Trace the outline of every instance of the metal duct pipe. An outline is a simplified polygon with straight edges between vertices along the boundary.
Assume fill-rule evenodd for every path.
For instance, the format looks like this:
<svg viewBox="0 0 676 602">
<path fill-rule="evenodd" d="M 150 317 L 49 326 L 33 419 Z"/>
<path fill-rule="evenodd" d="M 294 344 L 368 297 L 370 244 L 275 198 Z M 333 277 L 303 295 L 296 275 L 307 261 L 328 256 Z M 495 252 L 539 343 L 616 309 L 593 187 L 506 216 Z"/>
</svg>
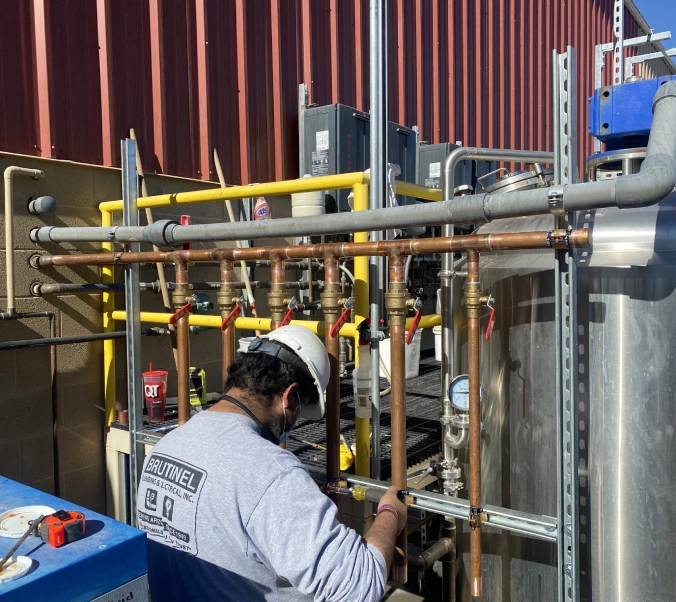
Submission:
<svg viewBox="0 0 676 602">
<path fill-rule="evenodd" d="M 405 281 L 405 257 L 401 255 L 389 256 L 389 288 L 385 296 L 385 301 L 390 329 L 391 379 L 391 452 L 392 484 L 399 490 L 406 490 L 407 486 L 406 414 L 405 368 L 406 344 L 405 340 L 406 328 L 407 303 L 409 296 Z M 397 538 L 396 545 L 397 550 L 392 565 L 392 580 L 403 585 L 408 580 L 407 567 L 407 534 L 405 529 Z M 379 381 L 376 371 L 373 380 Z"/>
<path fill-rule="evenodd" d="M 178 425 L 185 424 L 190 418 L 190 373 L 189 322 L 189 315 L 187 314 L 178 319 L 176 332 L 177 338 L 177 369 L 178 391 Z M 175 265 L 176 289 L 173 294 L 174 309 L 177 310 L 187 303 L 190 297 L 188 281 L 188 261 L 178 260 Z"/>
<path fill-rule="evenodd" d="M 331 336 L 332 326 L 337 322 L 341 310 L 340 301 L 341 294 L 339 280 L 338 258 L 328 256 L 325 260 L 325 286 L 321 296 L 322 309 L 325 323 L 325 344 L 329 359 L 330 367 L 330 377 L 326 392 L 326 447 L 327 477 L 329 482 L 334 482 L 340 480 L 340 387 L 339 364 L 339 336 Z"/>
<path fill-rule="evenodd" d="M 40 170 L 28 169 L 16 166 L 10 166 L 5 169 L 4 174 L 4 186 L 5 234 L 6 276 L 7 306 L 6 317 L 13 317 L 16 313 L 15 288 L 14 265 L 13 209 L 13 179 L 14 175 L 19 175 L 28 176 L 36 179 L 40 179 L 44 177 L 44 172 Z"/>
</svg>

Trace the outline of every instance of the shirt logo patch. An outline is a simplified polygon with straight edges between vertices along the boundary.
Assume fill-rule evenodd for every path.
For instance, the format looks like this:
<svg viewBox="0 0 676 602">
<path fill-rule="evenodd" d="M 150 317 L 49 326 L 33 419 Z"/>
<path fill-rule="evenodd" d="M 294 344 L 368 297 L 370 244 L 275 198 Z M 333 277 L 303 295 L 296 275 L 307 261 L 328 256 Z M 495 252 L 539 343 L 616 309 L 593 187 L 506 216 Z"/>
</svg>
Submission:
<svg viewBox="0 0 676 602">
<path fill-rule="evenodd" d="M 207 476 L 206 471 L 187 463 L 163 454 L 153 452 L 146 460 L 143 471 L 139 488 L 138 500 L 144 499 L 143 510 L 139 508 L 138 515 L 139 528 L 147 532 L 149 538 L 190 554 L 197 555 L 198 551 L 196 536 L 196 517 L 199 498 Z"/>
</svg>

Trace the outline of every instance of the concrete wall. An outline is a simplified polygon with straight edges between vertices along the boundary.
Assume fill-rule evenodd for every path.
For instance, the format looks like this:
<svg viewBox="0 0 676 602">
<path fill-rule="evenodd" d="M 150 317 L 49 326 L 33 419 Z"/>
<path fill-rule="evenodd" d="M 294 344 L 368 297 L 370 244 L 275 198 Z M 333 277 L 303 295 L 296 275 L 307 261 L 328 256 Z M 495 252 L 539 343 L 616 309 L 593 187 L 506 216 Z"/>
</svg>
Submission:
<svg viewBox="0 0 676 602">
<path fill-rule="evenodd" d="M 57 337 L 102 331 L 102 294 L 52 295 L 42 298 L 31 297 L 31 282 L 90 283 L 101 282 L 100 268 L 84 267 L 35 270 L 28 266 L 29 255 L 41 251 L 55 253 L 99 250 L 95 245 L 47 245 L 39 248 L 28 240 L 30 228 L 46 225 L 67 226 L 100 225 L 99 202 L 121 198 L 120 171 L 116 169 L 2 153 L 0 157 L 0 171 L 11 165 L 44 170 L 45 179 L 37 181 L 22 177 L 15 180 L 14 213 L 17 311 L 55 311 Z M 103 343 L 57 346 L 57 393 L 61 496 L 98 512 L 105 512 L 105 491 L 102 358 Z M 48 492 L 54 491 L 50 362 L 50 348 L 0 351 L 0 474 Z M 191 337 L 192 364 L 206 368 L 209 391 L 219 390 L 220 382 L 220 338 L 218 330 Z M 169 337 L 143 339 L 143 363 L 171 370 L 168 395 L 176 395 L 176 379 Z M 47 337 L 50 331 L 47 318 L 14 321 L 0 321 L 0 341 Z M 155 219 L 191 214 L 194 224 L 227 220 L 224 203 L 216 202 L 154 212 Z M 167 176 L 148 176 L 149 195 L 209 188 L 214 184 Z M 28 197 L 50 195 L 58 201 L 56 215 L 31 216 L 26 209 Z M 117 388 L 119 405 L 126 405 L 126 382 L 124 340 L 117 341 Z M 190 280 L 219 280 L 218 266 L 196 266 L 190 269 Z M 6 307 L 4 236 L 0 236 L 0 306 Z M 142 293 L 142 307 L 150 311 L 162 311 L 161 295 Z M 279 198 L 273 205 L 273 214 L 279 217 L 290 214 L 289 199 Z M 149 266 L 143 266 L 142 280 L 156 280 L 156 270 Z M 262 315 L 266 315 L 265 290 L 258 294 Z M 5 228 L 4 205 L 0 209 L 0 232 Z M 123 294 L 116 294 L 116 307 L 124 308 Z M 173 281 L 173 268 L 167 268 L 167 278 Z M 123 282 L 122 269 L 116 273 L 116 281 Z M 262 269 L 256 276 L 264 280 L 268 276 Z"/>
</svg>

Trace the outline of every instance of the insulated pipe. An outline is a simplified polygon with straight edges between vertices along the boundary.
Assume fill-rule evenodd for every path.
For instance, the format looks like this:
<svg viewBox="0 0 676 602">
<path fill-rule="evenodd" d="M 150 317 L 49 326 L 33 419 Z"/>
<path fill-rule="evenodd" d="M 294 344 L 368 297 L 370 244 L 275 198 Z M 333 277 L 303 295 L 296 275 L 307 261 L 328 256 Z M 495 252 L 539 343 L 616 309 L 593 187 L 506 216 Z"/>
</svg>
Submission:
<svg viewBox="0 0 676 602">
<path fill-rule="evenodd" d="M 399 490 L 406 490 L 407 486 L 406 414 L 405 368 L 406 345 L 405 340 L 406 330 L 405 325 L 406 321 L 408 294 L 404 281 L 405 257 L 401 255 L 391 255 L 389 259 L 389 289 L 385 296 L 385 302 L 390 328 L 391 380 L 391 452 L 392 484 Z M 407 534 L 405 530 L 397 536 L 395 555 L 392 566 L 392 579 L 399 584 L 407 583 Z"/>
<path fill-rule="evenodd" d="M 235 240 L 239 238 L 296 237 L 311 234 L 319 235 L 338 234 L 366 229 L 377 230 L 456 223 L 479 223 L 501 218 L 552 213 L 558 214 L 607 207 L 631 208 L 656 204 L 672 191 L 676 182 L 676 137 L 673 132 L 673 124 L 676 120 L 676 81 L 663 83 L 656 94 L 653 109 L 654 117 L 645 159 L 638 174 L 626 176 L 613 180 L 572 184 L 559 187 L 501 193 L 477 194 L 433 204 L 421 204 L 361 212 L 358 216 L 353 212 L 316 216 L 309 225 L 307 220 L 292 218 L 259 221 L 255 223 L 209 224 L 182 226 L 168 222 L 157 222 L 154 226 L 107 228 L 37 228 L 30 233 L 32 242 L 103 242 L 111 240 L 119 242 L 148 242 L 156 244 L 176 244 L 193 241 Z"/>
<path fill-rule="evenodd" d="M 340 309 L 340 291 L 338 261 L 337 257 L 326 257 L 325 262 L 325 285 L 324 290 L 321 294 L 322 309 L 324 316 L 325 344 L 329 359 L 330 369 L 330 377 L 326 392 L 326 446 L 327 478 L 330 483 L 340 480 L 340 387 L 339 364 L 339 336 L 331 337 L 331 328 L 338 320 Z"/>
<path fill-rule="evenodd" d="M 221 317 L 224 321 L 235 308 L 237 303 L 236 290 L 234 286 L 234 266 L 232 260 L 224 259 L 220 262 L 221 287 L 218 293 L 218 302 L 221 313 Z M 221 330 L 222 344 L 222 392 L 226 393 L 226 383 L 228 375 L 228 368 L 234 360 L 235 354 L 235 329 L 234 324 L 230 324 L 227 328 Z"/>
<path fill-rule="evenodd" d="M 190 381 L 189 374 L 190 370 L 189 315 L 187 314 L 178 320 L 176 329 L 177 341 L 177 369 L 178 391 L 178 425 L 185 424 L 190 418 Z M 188 262 L 179 259 L 175 265 L 175 275 L 177 287 L 173 294 L 174 310 L 178 309 L 188 302 L 190 295 L 188 284 Z"/>
<path fill-rule="evenodd" d="M 468 275 L 465 287 L 465 300 L 468 322 L 468 368 L 469 390 L 469 415 L 470 419 L 469 436 L 469 469 L 470 473 L 469 484 L 470 518 L 470 590 L 472 596 L 477 597 L 482 595 L 481 515 L 483 511 L 481 505 L 481 417 L 480 394 L 480 320 L 481 296 L 479 276 L 479 252 L 470 249 L 467 254 L 467 267 Z"/>
<path fill-rule="evenodd" d="M 40 170 L 23 168 L 16 166 L 10 166 L 5 169 L 4 174 L 4 185 L 5 235 L 6 279 L 7 312 L 3 312 L 9 317 L 13 317 L 16 313 L 15 288 L 14 265 L 13 209 L 13 179 L 14 175 L 30 176 L 34 179 L 40 179 L 44 177 L 44 172 Z"/>
<path fill-rule="evenodd" d="M 271 256 L 282 258 L 292 258 L 309 254 L 315 257 L 333 256 L 337 257 L 378 255 L 385 256 L 392 254 L 402 255 L 434 253 L 444 253 L 474 249 L 478 251 L 583 248 L 590 247 L 590 231 L 584 227 L 569 231 L 560 230 L 491 234 L 478 234 L 467 236 L 396 240 L 362 243 L 329 243 L 303 246 L 257 247 L 244 249 L 222 248 L 154 253 L 154 252 L 66 255 L 35 255 L 30 258 L 31 266 L 36 268 L 52 265 L 96 265 L 138 263 L 150 263 L 158 261 L 169 261 L 206 262 L 226 258 L 234 260 Z"/>
</svg>

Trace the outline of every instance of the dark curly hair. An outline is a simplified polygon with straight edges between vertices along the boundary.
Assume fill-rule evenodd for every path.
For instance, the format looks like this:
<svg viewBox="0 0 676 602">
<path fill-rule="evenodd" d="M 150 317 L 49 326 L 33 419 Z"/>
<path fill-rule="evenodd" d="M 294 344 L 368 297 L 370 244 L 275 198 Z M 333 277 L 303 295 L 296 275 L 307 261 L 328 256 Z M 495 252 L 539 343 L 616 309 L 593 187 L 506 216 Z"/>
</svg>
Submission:
<svg viewBox="0 0 676 602">
<path fill-rule="evenodd" d="M 226 391 L 232 388 L 236 388 L 247 391 L 260 400 L 265 400 L 270 406 L 275 396 L 282 393 L 293 383 L 298 383 L 298 393 L 304 405 L 317 403 L 319 396 L 318 390 L 314 380 L 309 371 L 299 366 L 288 364 L 272 356 L 262 353 L 237 353 L 236 360 L 228 367 L 228 377 L 225 384 Z"/>
</svg>

